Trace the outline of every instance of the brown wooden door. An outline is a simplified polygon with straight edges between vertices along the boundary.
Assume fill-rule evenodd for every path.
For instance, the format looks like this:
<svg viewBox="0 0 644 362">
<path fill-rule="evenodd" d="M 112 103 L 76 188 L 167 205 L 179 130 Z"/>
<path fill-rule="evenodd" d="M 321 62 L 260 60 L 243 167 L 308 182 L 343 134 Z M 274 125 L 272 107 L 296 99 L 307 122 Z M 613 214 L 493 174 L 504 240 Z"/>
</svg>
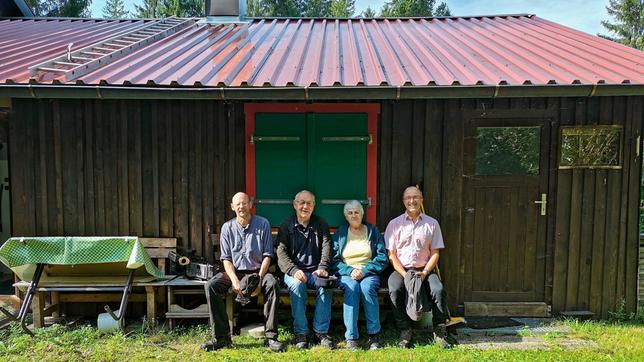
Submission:
<svg viewBox="0 0 644 362">
<path fill-rule="evenodd" d="M 463 217 L 464 223 L 463 236 L 465 245 L 462 263 L 465 271 L 464 290 L 464 301 L 479 302 L 544 302 L 545 276 L 545 240 L 547 215 L 542 215 L 541 203 L 542 193 L 547 200 L 547 182 L 549 135 L 549 122 L 545 120 L 473 119 L 466 123 L 464 131 L 464 204 Z"/>
</svg>

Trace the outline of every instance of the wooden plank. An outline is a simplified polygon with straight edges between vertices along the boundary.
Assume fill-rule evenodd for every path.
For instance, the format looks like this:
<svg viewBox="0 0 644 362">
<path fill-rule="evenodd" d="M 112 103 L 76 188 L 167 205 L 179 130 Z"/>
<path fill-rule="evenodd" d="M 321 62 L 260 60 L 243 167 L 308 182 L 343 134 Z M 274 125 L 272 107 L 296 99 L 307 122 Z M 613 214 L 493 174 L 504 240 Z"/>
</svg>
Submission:
<svg viewBox="0 0 644 362">
<path fill-rule="evenodd" d="M 61 128 L 62 160 L 62 173 L 61 177 L 63 186 L 63 192 L 62 196 L 63 202 L 64 224 L 64 234 L 69 235 L 79 235 L 80 229 L 79 217 L 78 190 L 80 186 L 77 164 L 78 147 L 77 140 L 78 137 L 75 119 L 75 112 L 74 108 L 69 100 L 65 100 L 61 102 Z"/>
<path fill-rule="evenodd" d="M 379 142 L 378 153 L 378 200 L 377 221 L 381 230 L 385 230 L 387 224 L 395 215 L 392 205 L 391 168 L 392 170 L 392 143 L 393 111 L 392 102 L 381 102 L 381 119 L 380 126 L 378 130 L 378 138 Z"/>
<path fill-rule="evenodd" d="M 186 103 L 182 102 L 177 109 L 173 111 L 181 110 L 179 114 L 174 113 L 178 122 L 174 122 L 175 138 L 177 142 L 174 144 L 173 165 L 173 180 L 175 193 L 174 202 L 174 215 L 175 229 L 174 234 L 178 239 L 178 246 L 185 249 L 189 247 L 188 196 L 188 155 L 187 151 L 189 142 L 188 137 L 188 129 L 187 120 L 190 109 Z"/>
<path fill-rule="evenodd" d="M 425 134 L 424 130 L 426 126 L 425 101 L 423 100 L 411 100 L 409 106 L 412 112 L 411 117 L 411 138 L 411 151 L 408 156 L 411 162 L 410 171 L 411 172 L 410 177 L 411 184 L 416 184 L 418 183 L 423 191 L 423 195 L 427 194 L 427 189 L 426 189 L 428 181 L 424 178 L 425 158 Z M 405 143 L 409 144 L 409 138 Z M 427 206 L 427 201 L 425 201 L 425 206 Z"/>
<path fill-rule="evenodd" d="M 95 212 L 96 216 L 96 229 L 97 235 L 106 235 L 106 206 L 104 180 L 104 151 L 105 147 L 104 138 L 108 135 L 103 132 L 104 126 L 103 112 L 105 109 L 105 105 L 103 101 L 94 101 L 95 132 L 96 136 L 95 146 L 94 183 L 96 186 L 96 200 L 95 202 L 96 208 Z"/>
<path fill-rule="evenodd" d="M 626 121 L 626 128 L 630 130 L 630 137 L 625 137 L 626 143 L 625 147 L 624 168 L 624 172 L 628 172 L 628 213 L 625 276 L 625 292 L 624 296 L 626 303 L 625 305 L 628 312 L 635 312 L 637 304 L 637 273 L 639 242 L 639 217 L 638 217 L 640 197 L 641 167 L 642 157 L 640 148 L 640 155 L 636 154 L 637 140 L 641 140 L 641 129 L 644 118 L 644 97 L 629 97 L 629 106 Z M 630 151 L 626 155 L 626 150 Z"/>
<path fill-rule="evenodd" d="M 545 266 L 545 282 L 544 301 L 554 307 L 554 275 L 555 253 L 556 227 L 557 207 L 557 190 L 559 182 L 557 169 L 560 144 L 559 139 L 560 123 L 558 111 L 561 107 L 560 98 L 554 97 L 548 99 L 548 108 L 552 110 L 552 118 L 545 121 L 550 123 L 549 131 L 550 135 L 548 140 L 549 144 L 543 146 L 548 151 L 547 156 L 549 159 L 547 171 L 548 173 L 548 184 L 547 193 L 548 197 L 547 220 L 545 244 L 545 255 L 546 259 Z"/>
<path fill-rule="evenodd" d="M 498 303 L 468 302 L 465 303 L 465 317 L 486 316 L 498 316 L 521 317 L 549 317 L 550 315 L 547 304 L 540 302 L 508 303 L 496 302 Z"/>
<path fill-rule="evenodd" d="M 61 101 L 55 100 L 53 101 L 54 129 L 54 151 L 55 163 L 54 161 L 55 169 L 55 182 L 56 188 L 55 192 L 56 198 L 55 208 L 56 212 L 56 235 L 63 235 L 65 232 L 65 228 L 63 198 L 63 177 L 62 173 L 63 167 L 63 136 L 62 132 L 61 105 Z"/>
<path fill-rule="evenodd" d="M 202 200 L 201 185 L 202 141 L 202 135 L 201 120 L 202 114 L 199 102 L 193 102 L 191 108 L 191 116 L 188 122 L 190 137 L 192 141 L 189 145 L 188 150 L 189 154 L 188 163 L 188 213 L 190 242 L 191 248 L 195 250 L 198 255 L 203 255 L 202 213 L 201 204 Z"/>
<path fill-rule="evenodd" d="M 152 189 L 149 193 L 152 200 L 152 204 L 151 209 L 145 208 L 144 211 L 144 215 L 150 215 L 148 221 L 144 221 L 144 226 L 149 226 L 151 234 L 146 235 L 160 235 L 160 202 L 159 183 L 160 185 L 159 159 L 160 147 L 165 147 L 166 146 L 161 144 L 158 131 L 160 126 L 162 125 L 158 111 L 158 101 L 150 101 L 150 115 L 148 124 L 150 127 L 150 134 L 151 140 L 149 148 L 146 148 L 145 154 L 151 153 L 151 158 L 150 163 L 152 167 L 152 174 L 149 176 L 152 181 Z"/>
<path fill-rule="evenodd" d="M 419 181 L 411 179 L 412 173 L 412 154 L 416 151 L 412 147 L 414 141 L 410 142 L 413 136 L 412 127 L 413 124 L 411 111 L 412 105 L 410 101 L 402 101 L 394 104 L 395 121 L 392 128 L 392 160 L 396 160 L 396 166 L 392 170 L 391 180 L 392 204 L 393 209 L 397 211 L 396 214 L 400 214 L 403 210 L 402 197 L 402 193 L 405 188 Z"/>
<path fill-rule="evenodd" d="M 579 286 L 579 265 L 580 261 L 579 254 L 580 246 L 581 212 L 583 171 L 576 169 L 572 171 L 572 175 L 570 197 L 570 212 L 569 214 L 570 220 L 568 254 L 566 292 L 566 301 L 564 309 L 571 310 L 578 309 L 577 302 L 577 294 Z"/>
<path fill-rule="evenodd" d="M 94 112 L 95 102 L 92 100 L 83 100 L 84 139 L 85 149 L 84 165 L 85 193 L 84 197 L 85 223 L 85 228 L 87 235 L 97 235 L 96 224 L 96 195 L 94 183 L 94 133 L 95 127 Z"/>
<path fill-rule="evenodd" d="M 175 102 L 160 102 L 159 106 L 161 110 L 159 118 L 159 157 L 159 232 L 159 236 L 174 236 L 173 199 L 173 169 L 174 165 L 173 160 L 173 152 L 175 146 L 173 140 L 173 118 Z"/>
<path fill-rule="evenodd" d="M 119 233 L 123 232 L 119 226 L 119 214 L 120 210 L 119 195 L 119 188 L 118 184 L 119 176 L 117 159 L 120 151 L 119 134 L 118 130 L 119 118 L 119 114 L 118 101 L 111 101 L 106 104 L 110 117 L 104 120 L 106 138 L 104 143 L 109 151 L 105 155 L 105 175 L 106 215 L 106 230 L 115 231 Z"/>
<path fill-rule="evenodd" d="M 76 161 L 75 164 L 74 177 L 77 184 L 76 195 L 76 205 L 77 233 L 74 235 L 86 235 L 85 204 L 84 205 L 85 187 L 85 180 L 83 167 L 84 165 L 84 143 L 83 120 L 83 110 L 78 101 L 74 102 L 70 102 L 68 107 L 73 107 L 72 115 L 74 115 L 72 125 L 74 128 L 75 137 L 70 139 L 68 143 L 74 143 L 71 140 L 75 140 L 75 149 L 74 149 Z M 64 175 L 66 182 L 67 184 L 67 177 Z"/>
<path fill-rule="evenodd" d="M 118 120 L 117 143 L 118 147 L 117 154 L 117 177 L 116 182 L 118 193 L 118 228 L 120 235 L 129 235 L 130 231 L 129 212 L 130 211 L 129 200 L 128 149 L 128 125 L 127 102 L 124 100 L 118 102 Z"/>
<path fill-rule="evenodd" d="M 153 172 L 153 168 L 158 167 L 154 158 L 153 154 L 158 154 L 158 146 L 156 142 L 156 138 L 152 135 L 153 129 L 156 131 L 157 124 L 152 128 L 152 113 L 157 114 L 154 108 L 156 101 L 154 100 L 140 101 L 141 112 L 140 119 L 140 143 L 141 163 L 140 167 L 141 177 L 141 205 L 142 231 L 143 235 L 158 236 L 158 216 L 155 219 L 155 211 L 158 215 L 158 205 L 155 209 L 154 200 L 158 200 L 158 189 L 155 194 L 153 187 L 154 182 L 158 182 L 158 176 Z"/>
<path fill-rule="evenodd" d="M 44 312 L 45 304 L 44 293 L 36 292 L 34 294 L 31 306 L 32 311 L 32 315 L 34 328 L 40 328 L 44 327 Z"/>
<path fill-rule="evenodd" d="M 128 200 L 128 220 L 129 230 L 128 235 L 143 235 L 143 214 L 142 177 L 141 170 L 142 166 L 141 133 L 141 100 L 132 100 L 127 102 L 127 122 L 128 126 L 126 139 L 127 143 L 125 147 L 127 151 L 126 162 L 128 186 L 127 190 Z"/>
<path fill-rule="evenodd" d="M 204 129 L 204 142 L 205 162 L 201 163 L 202 171 L 202 192 L 203 226 L 205 233 L 203 254 L 211 264 L 214 260 L 214 255 L 211 235 L 216 232 L 214 194 L 217 191 L 214 186 L 215 175 L 217 168 L 215 164 L 214 145 L 216 141 L 215 128 L 215 116 L 216 108 L 221 106 L 219 102 L 206 102 L 203 106 L 205 110 L 204 115 L 205 124 Z"/>
<path fill-rule="evenodd" d="M 34 177 L 37 182 L 35 187 L 34 194 L 36 204 L 35 213 L 36 227 L 35 231 L 37 235 L 46 235 L 48 231 L 47 193 L 47 153 L 48 155 L 46 139 L 47 127 L 46 115 L 41 104 L 36 104 L 33 108 L 37 121 L 36 129 L 38 134 L 34 147 L 35 158 L 34 169 Z M 3 226 L 9 228 L 9 225 Z"/>
<path fill-rule="evenodd" d="M 177 244 L 177 238 L 154 238 L 140 237 L 138 239 L 142 246 L 146 248 L 162 247 L 163 248 L 176 248 Z"/>
<path fill-rule="evenodd" d="M 80 303 L 113 302 L 120 302 L 122 298 L 123 294 L 121 293 L 59 293 L 59 301 L 62 303 L 71 303 L 73 302 Z M 133 302 L 147 302 L 147 298 L 146 294 L 140 293 L 131 293 L 129 296 L 128 301 Z"/>
</svg>

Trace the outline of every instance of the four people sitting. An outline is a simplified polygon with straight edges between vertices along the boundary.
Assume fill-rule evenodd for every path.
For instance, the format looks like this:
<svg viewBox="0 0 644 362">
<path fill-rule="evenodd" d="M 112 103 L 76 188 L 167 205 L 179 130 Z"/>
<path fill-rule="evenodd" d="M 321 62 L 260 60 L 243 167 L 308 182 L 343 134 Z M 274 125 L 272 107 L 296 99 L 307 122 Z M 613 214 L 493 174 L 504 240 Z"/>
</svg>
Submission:
<svg viewBox="0 0 644 362">
<path fill-rule="evenodd" d="M 444 248 L 439 222 L 421 212 L 422 192 L 416 187 L 409 187 L 404 191 L 403 200 L 406 212 L 389 223 L 383 236 L 376 226 L 363 222 L 364 210 L 359 201 L 348 201 L 343 208 L 347 223 L 336 230 L 332 241 L 328 223 L 314 213 L 315 197 L 312 192 L 304 190 L 296 194 L 293 203 L 295 214 L 281 223 L 277 236 L 277 265 L 284 274 L 284 282 L 289 291 L 293 325 L 295 348 L 308 348 L 309 325 L 306 317 L 307 289 L 315 292 L 315 308 L 312 325 L 316 340 L 322 347 L 333 348 L 334 344 L 328 334 L 331 320 L 332 280 L 339 276 L 339 287 L 344 293 L 343 315 L 345 327 L 346 347 L 351 350 L 359 350 L 358 315 L 362 303 L 367 326 L 369 350 L 380 348 L 380 313 L 378 290 L 381 284 L 381 275 L 390 262 L 394 270 L 387 279 L 396 325 L 401 332 L 399 347 L 411 347 L 411 322 L 431 307 L 435 341 L 444 347 L 450 346 L 445 329 L 446 311 L 443 287 L 436 270 L 440 249 Z M 231 346 L 230 329 L 225 308 L 225 297 L 229 291 L 236 294 L 236 301 L 244 305 L 260 293 L 264 293 L 265 344 L 274 352 L 282 351 L 284 347 L 277 339 L 277 306 L 279 299 L 279 285 L 277 279 L 267 270 L 275 256 L 270 224 L 266 218 L 249 213 L 252 206 L 249 196 L 240 192 L 233 197 L 231 207 L 237 216 L 222 225 L 220 237 L 221 259 L 225 272 L 219 272 L 205 284 L 213 339 L 201 345 L 203 349 L 211 351 Z"/>
</svg>

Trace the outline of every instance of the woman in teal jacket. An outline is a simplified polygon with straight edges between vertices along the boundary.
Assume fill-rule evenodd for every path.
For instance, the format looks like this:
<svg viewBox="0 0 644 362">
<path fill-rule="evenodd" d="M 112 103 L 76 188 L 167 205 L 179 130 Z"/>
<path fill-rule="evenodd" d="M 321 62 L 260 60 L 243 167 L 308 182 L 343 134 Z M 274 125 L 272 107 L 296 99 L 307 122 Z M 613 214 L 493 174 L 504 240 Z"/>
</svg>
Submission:
<svg viewBox="0 0 644 362">
<path fill-rule="evenodd" d="M 369 336 L 369 349 L 376 349 L 380 347 L 379 334 L 381 330 L 379 312 L 378 290 L 380 283 L 380 273 L 388 266 L 388 259 L 383 237 L 376 226 L 362 223 L 364 210 L 360 202 L 354 200 L 346 203 L 344 207 L 344 214 L 348 223 L 340 227 L 334 235 L 334 269 L 340 277 L 340 287 L 344 292 L 343 316 L 346 329 L 345 337 L 348 349 L 359 350 L 358 340 L 359 336 L 357 324 L 358 320 L 360 301 L 362 302 L 367 322 L 367 332 Z"/>
</svg>

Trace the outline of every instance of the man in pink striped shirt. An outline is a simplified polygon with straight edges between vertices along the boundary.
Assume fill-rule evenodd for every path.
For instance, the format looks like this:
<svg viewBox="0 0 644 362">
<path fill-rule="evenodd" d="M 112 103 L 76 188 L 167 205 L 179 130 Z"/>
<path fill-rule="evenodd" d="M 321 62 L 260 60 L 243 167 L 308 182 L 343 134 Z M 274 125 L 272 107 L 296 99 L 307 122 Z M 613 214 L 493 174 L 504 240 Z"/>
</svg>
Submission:
<svg viewBox="0 0 644 362">
<path fill-rule="evenodd" d="M 410 347 L 412 338 L 411 319 L 408 315 L 406 301 L 410 293 L 414 293 L 415 300 L 423 299 L 420 293 L 428 293 L 431 301 L 434 330 L 434 341 L 444 347 L 449 347 L 445 324 L 447 318 L 443 286 L 435 270 L 440 256 L 440 249 L 445 248 L 439 222 L 421 212 L 423 196 L 419 188 L 412 186 L 405 189 L 403 196 L 403 202 L 406 209 L 405 213 L 390 221 L 385 231 L 385 241 L 391 263 L 395 270 L 388 279 L 388 286 L 391 300 L 394 307 L 394 315 L 397 326 L 401 331 L 399 346 L 406 348 Z M 422 288 L 415 291 L 407 290 L 406 283 L 414 277 L 420 278 L 422 282 Z"/>
</svg>

